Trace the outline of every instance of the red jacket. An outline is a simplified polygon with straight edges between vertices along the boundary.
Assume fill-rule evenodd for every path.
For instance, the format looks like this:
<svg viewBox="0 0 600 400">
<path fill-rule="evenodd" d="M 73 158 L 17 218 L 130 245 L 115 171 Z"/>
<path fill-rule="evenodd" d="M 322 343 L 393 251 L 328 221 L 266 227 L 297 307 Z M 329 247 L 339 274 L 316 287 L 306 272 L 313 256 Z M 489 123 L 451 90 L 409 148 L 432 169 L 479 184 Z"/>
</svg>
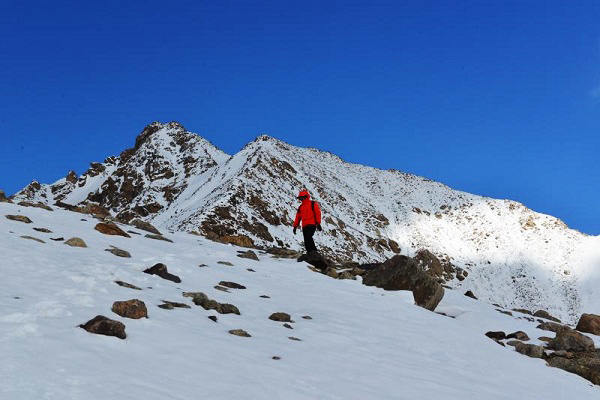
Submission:
<svg viewBox="0 0 600 400">
<path fill-rule="evenodd" d="M 310 197 L 305 198 L 298 209 L 293 227 L 295 228 L 299 226 L 301 220 L 302 222 L 302 227 L 305 227 L 309 225 L 317 225 L 321 224 L 321 212 L 318 203 L 310 200 Z M 313 210 L 313 202 L 314 204 L 314 213 Z"/>
</svg>

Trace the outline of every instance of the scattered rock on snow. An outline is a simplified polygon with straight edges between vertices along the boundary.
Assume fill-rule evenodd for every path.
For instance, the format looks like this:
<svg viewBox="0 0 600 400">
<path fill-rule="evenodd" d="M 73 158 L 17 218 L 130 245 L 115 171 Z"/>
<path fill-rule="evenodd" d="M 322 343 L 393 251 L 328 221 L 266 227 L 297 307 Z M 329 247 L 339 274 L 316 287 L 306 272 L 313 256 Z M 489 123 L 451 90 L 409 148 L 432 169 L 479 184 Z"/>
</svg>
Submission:
<svg viewBox="0 0 600 400">
<path fill-rule="evenodd" d="M 161 232 L 151 224 L 140 219 L 135 219 L 131 221 L 130 220 L 130 225 L 137 227 L 139 229 L 144 230 L 153 234 L 160 235 L 161 235 Z"/>
<path fill-rule="evenodd" d="M 80 238 L 76 237 L 71 237 L 73 238 L 68 239 L 64 244 L 74 247 L 78 247 L 85 248 L 87 247 L 86 243 Z"/>
<path fill-rule="evenodd" d="M 56 238 L 50 238 L 50 240 L 57 241 L 63 241 L 64 239 L 64 237 L 58 237 Z"/>
<path fill-rule="evenodd" d="M 161 263 L 158 263 L 153 266 L 143 271 L 143 272 L 147 274 L 156 275 L 164 279 L 177 283 L 181 283 L 181 279 L 179 277 L 168 272 L 167 266 Z"/>
<path fill-rule="evenodd" d="M 600 335 L 600 316 L 592 314 L 584 314 L 580 318 L 576 327 L 577 331 L 589 333 L 596 335 Z"/>
<path fill-rule="evenodd" d="M 230 262 L 224 261 L 218 261 L 217 264 L 219 264 L 228 266 L 232 266 L 234 265 Z"/>
<path fill-rule="evenodd" d="M 94 229 L 104 234 L 109 235 L 116 235 L 130 238 L 130 235 L 128 234 L 124 231 L 118 226 L 114 223 L 98 223 L 95 227 Z"/>
<path fill-rule="evenodd" d="M 328 267 L 333 267 L 333 263 L 327 259 L 319 253 L 315 251 L 308 252 L 310 253 L 301 255 L 297 260 L 299 262 L 306 262 L 321 271 L 326 271 Z"/>
<path fill-rule="evenodd" d="M 237 246 L 250 248 L 254 248 L 255 246 L 251 238 L 245 235 L 225 235 L 227 236 L 222 236 L 217 240 L 223 243 L 233 244 Z"/>
<path fill-rule="evenodd" d="M 33 228 L 33 230 L 43 233 L 53 233 L 52 231 L 46 228 Z"/>
<path fill-rule="evenodd" d="M 277 312 L 270 315 L 269 318 L 271 320 L 279 322 L 291 322 L 291 317 L 289 314 L 282 312 Z"/>
<path fill-rule="evenodd" d="M 134 319 L 148 318 L 147 309 L 144 302 L 140 300 L 136 299 L 124 301 L 118 301 L 114 302 L 112 307 L 112 311 L 122 317 Z"/>
<path fill-rule="evenodd" d="M 84 324 L 79 326 L 80 327 L 91 333 L 117 337 L 121 339 L 126 339 L 125 325 L 118 321 L 112 320 L 102 315 L 98 315 Z"/>
<path fill-rule="evenodd" d="M 4 191 L 0 190 L 0 202 L 13 203 L 11 199 L 7 198 Z"/>
<path fill-rule="evenodd" d="M 468 290 L 468 291 L 464 293 L 464 295 L 473 299 L 477 300 L 477 298 L 471 290 Z"/>
<path fill-rule="evenodd" d="M 27 217 L 22 215 L 5 215 L 6 218 L 10 220 L 26 223 L 32 223 L 33 221 Z"/>
<path fill-rule="evenodd" d="M 549 366 L 559 368 L 569 372 L 573 373 L 582 377 L 597 385 L 600 385 L 600 358 L 594 353 L 580 353 L 573 357 L 550 357 L 546 360 Z"/>
<path fill-rule="evenodd" d="M 217 316 L 209 316 L 208 319 L 209 319 L 216 323 L 218 322 L 218 320 Z"/>
<path fill-rule="evenodd" d="M 565 327 L 558 331 L 555 338 L 548 343 L 548 347 L 555 350 L 563 350 L 577 352 L 593 351 L 595 349 L 594 342 L 591 338 L 585 336 L 578 332 L 567 327 Z"/>
<path fill-rule="evenodd" d="M 231 304 L 225 303 L 220 303 L 215 300 L 211 300 L 204 293 L 200 292 L 184 292 L 182 296 L 192 298 L 193 303 L 202 307 L 206 310 L 214 310 L 221 314 L 234 314 L 241 315 L 239 309 L 235 306 Z"/>
<path fill-rule="evenodd" d="M 131 258 L 131 257 L 130 253 L 124 250 L 118 248 L 112 245 L 110 249 L 105 249 L 105 251 L 107 251 L 111 253 L 116 256 L 126 258 Z"/>
<path fill-rule="evenodd" d="M 301 254 L 301 253 L 295 250 L 285 248 L 271 247 L 266 249 L 266 252 L 275 256 L 283 258 L 298 258 Z"/>
<path fill-rule="evenodd" d="M 191 308 L 189 305 L 182 303 L 168 301 L 162 300 L 163 302 L 163 304 L 157 306 L 160 308 L 164 309 L 171 310 L 175 308 Z"/>
<path fill-rule="evenodd" d="M 554 317 L 544 310 L 537 310 L 533 315 L 533 316 L 546 319 L 559 323 L 561 323 L 561 321 L 557 318 Z"/>
<path fill-rule="evenodd" d="M 290 324 L 286 323 L 284 323 L 283 326 L 289 329 L 293 329 L 293 328 Z"/>
<path fill-rule="evenodd" d="M 544 347 L 542 346 L 530 344 L 525 344 L 521 342 L 517 342 L 515 345 L 515 350 L 520 353 L 532 358 L 543 358 L 544 354 Z"/>
<path fill-rule="evenodd" d="M 120 286 L 136 290 L 142 290 L 142 289 L 134 285 L 127 283 L 123 281 L 118 280 L 114 282 L 116 283 Z"/>
<path fill-rule="evenodd" d="M 291 336 L 287 338 L 291 339 L 289 340 L 296 341 L 302 341 L 301 339 L 294 337 Z"/>
<path fill-rule="evenodd" d="M 512 312 L 505 310 L 499 309 L 497 309 L 495 310 L 503 314 L 508 315 L 512 317 L 513 316 Z"/>
<path fill-rule="evenodd" d="M 530 339 L 526 333 L 522 331 L 518 331 L 507 335 L 506 338 L 509 339 L 516 339 L 522 341 L 526 341 L 530 340 Z"/>
<path fill-rule="evenodd" d="M 308 320 L 312 320 L 312 317 L 307 315 L 306 316 L 302 316 L 303 319 Z"/>
<path fill-rule="evenodd" d="M 526 309 L 514 308 L 513 307 L 512 311 L 518 312 L 526 314 L 533 316 L 533 313 L 530 311 Z"/>
<path fill-rule="evenodd" d="M 168 242 L 173 243 L 173 241 L 161 235 L 153 234 L 146 234 L 145 237 L 147 238 L 164 241 Z"/>
<path fill-rule="evenodd" d="M 552 322 L 543 322 L 537 326 L 537 330 L 538 329 L 555 332 L 555 333 L 562 329 L 566 328 L 567 327 L 563 325 L 558 323 Z"/>
<path fill-rule="evenodd" d="M 41 239 L 26 235 L 22 235 L 24 236 L 19 236 L 22 238 L 39 242 L 40 243 L 46 243 L 42 240 Z"/>
<path fill-rule="evenodd" d="M 217 285 L 213 287 L 216 289 L 227 293 L 230 293 L 228 288 L 221 286 Z"/>
<path fill-rule="evenodd" d="M 506 339 L 506 335 L 505 332 L 501 331 L 488 331 L 485 335 L 491 339 L 500 340 Z"/>
<path fill-rule="evenodd" d="M 230 334 L 242 337 L 251 337 L 251 335 L 245 331 L 241 329 L 236 329 L 234 330 L 230 330 L 229 332 Z"/>
<path fill-rule="evenodd" d="M 259 259 L 257 255 L 251 250 L 249 250 L 247 251 L 236 255 L 241 258 L 251 259 L 254 260 L 259 261 Z"/>
<path fill-rule="evenodd" d="M 411 290 L 416 304 L 429 310 L 434 311 L 444 295 L 444 289 L 435 279 L 423 272 L 415 260 L 403 255 L 397 255 L 383 263 L 380 267 L 373 270 L 366 274 L 363 278 L 363 285 L 381 287 L 386 290 Z"/>
<path fill-rule="evenodd" d="M 220 285 L 227 288 L 236 289 L 246 289 L 246 287 L 237 283 L 234 282 L 222 281 L 218 283 Z"/>
<path fill-rule="evenodd" d="M 262 298 L 266 298 L 266 299 L 270 298 L 270 297 L 266 295 L 262 295 L 258 297 Z"/>
</svg>

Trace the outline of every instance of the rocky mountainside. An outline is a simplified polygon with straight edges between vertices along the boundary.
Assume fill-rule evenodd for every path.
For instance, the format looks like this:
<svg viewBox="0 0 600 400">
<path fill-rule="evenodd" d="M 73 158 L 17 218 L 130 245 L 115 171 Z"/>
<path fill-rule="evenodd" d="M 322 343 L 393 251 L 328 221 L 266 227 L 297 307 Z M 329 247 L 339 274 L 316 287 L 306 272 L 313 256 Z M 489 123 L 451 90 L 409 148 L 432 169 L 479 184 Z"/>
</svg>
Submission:
<svg viewBox="0 0 600 400">
<path fill-rule="evenodd" d="M 440 183 L 394 170 L 385 171 L 365 166 L 347 163 L 333 154 L 315 149 L 296 147 L 268 136 L 260 136 L 233 156 L 227 155 L 199 136 L 185 130 L 180 124 L 173 122 L 168 124 L 154 123 L 146 127 L 136 140 L 134 147 L 101 163 L 92 163 L 91 168 L 79 177 L 73 172 L 50 186 L 34 182 L 14 196 L 14 201 L 22 201 L 76 205 L 94 203 L 106 208 L 119 219 L 125 221 L 140 218 L 166 230 L 198 233 L 218 241 L 229 241 L 252 247 L 273 247 L 301 249 L 301 238 L 292 234 L 291 226 L 297 205 L 295 195 L 302 188 L 307 188 L 324 211 L 323 232 L 316 236 L 317 244 L 326 255 L 339 261 L 380 262 L 398 253 L 412 256 L 420 254 L 441 282 L 461 290 L 471 289 L 479 298 L 506 306 L 549 310 L 566 320 L 573 320 L 583 312 L 600 304 L 596 299 L 596 289 L 589 286 L 590 276 L 600 266 L 599 237 L 590 237 L 570 229 L 557 218 L 537 213 L 514 201 L 491 199 L 454 190 Z"/>
</svg>

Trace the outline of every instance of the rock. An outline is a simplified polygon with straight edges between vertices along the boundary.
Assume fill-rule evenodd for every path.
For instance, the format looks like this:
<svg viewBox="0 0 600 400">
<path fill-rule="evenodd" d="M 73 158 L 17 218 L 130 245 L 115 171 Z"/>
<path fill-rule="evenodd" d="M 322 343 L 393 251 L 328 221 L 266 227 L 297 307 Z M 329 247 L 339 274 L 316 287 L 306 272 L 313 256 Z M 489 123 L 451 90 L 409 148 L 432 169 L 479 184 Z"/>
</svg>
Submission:
<svg viewBox="0 0 600 400">
<path fill-rule="evenodd" d="M 551 357 L 547 360 L 548 366 L 559 368 L 583 377 L 596 385 L 600 385 L 600 358 L 594 354 L 584 354 L 583 356 L 576 358 Z"/>
<path fill-rule="evenodd" d="M 539 337 L 538 336 L 538 340 L 548 343 L 552 341 L 553 339 L 554 338 L 543 336 Z"/>
<path fill-rule="evenodd" d="M 168 242 L 173 243 L 173 241 L 161 235 L 153 234 L 146 234 L 145 237 L 148 238 L 156 240 L 159 240 Z"/>
<path fill-rule="evenodd" d="M 114 302 L 112 307 L 112 311 L 122 317 L 134 319 L 148 318 L 147 309 L 144 302 L 140 300 L 136 299 L 124 301 L 118 301 Z"/>
<path fill-rule="evenodd" d="M 208 319 L 209 319 L 216 323 L 218 322 L 218 320 L 217 316 L 209 316 Z"/>
<path fill-rule="evenodd" d="M 21 236 L 20 237 L 22 238 L 39 242 L 40 243 L 46 243 L 42 240 L 31 236 L 25 235 Z"/>
<path fill-rule="evenodd" d="M 121 339 L 126 339 L 125 326 L 123 323 L 113 320 L 101 315 L 99 315 L 84 324 L 79 326 L 80 327 L 91 333 L 117 337 Z"/>
<path fill-rule="evenodd" d="M 513 347 L 520 343 L 523 343 L 517 340 L 510 340 L 506 342 L 506 345 L 513 346 Z"/>
<path fill-rule="evenodd" d="M 153 234 L 157 235 L 161 235 L 161 232 L 151 224 L 140 219 L 135 219 L 129 222 L 131 223 L 129 224 L 139 229 L 144 230 Z"/>
<path fill-rule="evenodd" d="M 238 254 L 237 256 L 241 258 L 251 259 L 254 260 L 259 261 L 259 259 L 257 255 L 251 250 L 248 250 L 248 251 Z"/>
<path fill-rule="evenodd" d="M 279 360 L 282 358 L 278 356 L 273 356 L 272 359 L 275 360 Z"/>
<path fill-rule="evenodd" d="M 520 353 L 532 358 L 543 358 L 544 354 L 544 349 L 542 346 L 530 344 L 525 344 L 519 341 L 515 346 L 515 350 Z"/>
<path fill-rule="evenodd" d="M 293 328 L 290 324 L 286 323 L 284 323 L 283 326 L 289 329 L 293 329 Z"/>
<path fill-rule="evenodd" d="M 492 339 L 501 340 L 506 339 L 506 335 L 505 332 L 501 331 L 488 331 L 485 335 L 490 338 Z"/>
<path fill-rule="evenodd" d="M 518 331 L 507 335 L 506 338 L 509 339 L 516 339 L 522 341 L 526 341 L 530 340 L 530 339 L 526 333 L 522 331 Z"/>
<path fill-rule="evenodd" d="M 567 327 L 565 327 L 557 332 L 556 337 L 548 343 L 548 347 L 555 350 L 563 350 L 577 352 L 593 351 L 595 348 L 594 341 L 590 338 L 578 332 Z"/>
<path fill-rule="evenodd" d="M 473 299 L 477 300 L 477 298 L 471 290 L 469 290 L 465 292 L 464 295 Z"/>
<path fill-rule="evenodd" d="M 118 280 L 114 282 L 116 283 L 120 286 L 136 290 L 142 290 L 142 289 L 134 285 Z"/>
<path fill-rule="evenodd" d="M 64 239 L 64 237 L 58 237 L 56 238 L 50 238 L 50 240 L 57 241 L 63 241 Z"/>
<path fill-rule="evenodd" d="M 533 315 L 533 316 L 546 319 L 559 323 L 561 322 L 559 319 L 552 316 L 546 311 L 544 310 L 537 310 Z"/>
<path fill-rule="evenodd" d="M 10 220 L 26 223 L 32 223 L 33 221 L 27 217 L 22 215 L 5 215 L 6 218 Z"/>
<path fill-rule="evenodd" d="M 411 290 L 416 304 L 431 311 L 435 309 L 443 297 L 444 293 L 444 289 L 434 278 L 423 272 L 415 260 L 405 256 L 397 255 L 383 263 L 380 267 L 373 270 L 366 274 L 363 278 L 363 285 L 381 287 L 386 290 Z"/>
<path fill-rule="evenodd" d="M 289 340 L 296 341 L 302 341 L 301 339 L 294 337 L 291 336 L 287 338 L 291 339 Z"/>
<path fill-rule="evenodd" d="M 248 268 L 247 271 L 252 272 L 256 272 L 256 271 L 250 268 Z"/>
<path fill-rule="evenodd" d="M 11 199 L 7 198 L 4 191 L 0 190 L 0 202 L 13 203 Z"/>
<path fill-rule="evenodd" d="M 222 243 L 232 244 L 237 246 L 244 247 L 254 248 L 255 246 L 251 238 L 245 235 L 229 235 L 227 236 L 223 236 L 219 238 L 219 241 L 224 242 Z"/>
<path fill-rule="evenodd" d="M 181 283 L 181 279 L 179 277 L 168 272 L 166 265 L 158 263 L 153 266 L 143 271 L 145 273 L 158 276 L 164 279 L 177 283 Z"/>
<path fill-rule="evenodd" d="M 110 249 L 105 249 L 105 251 L 107 251 L 111 253 L 116 256 L 126 258 L 131 258 L 131 257 L 130 253 L 124 250 L 118 248 L 112 245 Z"/>
<path fill-rule="evenodd" d="M 513 308 L 512 311 L 518 312 L 530 315 L 534 316 L 532 315 L 534 314 L 530 311 L 525 309 L 516 308 Z"/>
<path fill-rule="evenodd" d="M 217 301 L 209 299 L 204 293 L 200 292 L 184 292 L 183 295 L 185 297 L 190 297 L 195 304 L 202 307 L 206 310 L 214 310 L 221 314 L 232 314 L 241 315 L 239 309 L 235 306 L 231 304 L 223 303 L 218 303 Z"/>
<path fill-rule="evenodd" d="M 234 330 L 230 330 L 229 332 L 230 334 L 242 337 L 251 337 L 251 335 L 245 331 L 241 329 L 236 329 Z"/>
<path fill-rule="evenodd" d="M 429 250 L 423 249 L 418 251 L 414 258 L 414 259 L 425 272 L 435 278 L 442 278 L 444 272 L 441 263 L 437 257 L 432 253 Z"/>
<path fill-rule="evenodd" d="M 537 326 L 537 330 L 538 329 L 555 332 L 555 333 L 562 329 L 566 328 L 565 326 L 557 323 L 551 322 L 543 322 Z"/>
<path fill-rule="evenodd" d="M 111 217 L 110 211 L 103 207 L 97 204 L 91 203 L 89 203 L 79 208 L 75 211 L 91 215 L 95 217 L 103 219 L 109 217 Z"/>
<path fill-rule="evenodd" d="M 270 298 L 270 297 L 266 295 L 262 295 L 258 297 L 262 298 L 266 298 L 266 299 Z"/>
<path fill-rule="evenodd" d="M 43 233 L 53 233 L 52 231 L 46 228 L 33 228 L 33 230 Z"/>
<path fill-rule="evenodd" d="M 218 284 L 220 285 L 227 288 L 236 289 L 246 289 L 246 287 L 237 283 L 233 282 L 222 281 Z"/>
<path fill-rule="evenodd" d="M 229 266 L 233 266 L 233 264 L 229 262 L 225 261 L 218 261 L 217 264 L 219 264 Z"/>
<path fill-rule="evenodd" d="M 269 318 L 271 320 L 279 322 L 291 322 L 291 317 L 289 314 L 282 312 L 277 312 L 270 315 Z"/>
<path fill-rule="evenodd" d="M 130 235 L 128 234 L 115 224 L 113 223 L 98 223 L 95 227 L 94 229 L 104 234 L 109 235 L 116 235 L 130 238 Z"/>
<path fill-rule="evenodd" d="M 307 315 L 306 316 L 302 316 L 303 319 L 308 320 L 312 320 L 312 317 Z"/>
<path fill-rule="evenodd" d="M 127 230 L 127 233 L 137 235 L 141 235 L 141 234 L 135 231 L 129 230 Z"/>
<path fill-rule="evenodd" d="M 299 252 L 294 250 L 283 248 L 275 247 L 271 247 L 266 249 L 266 252 L 275 256 L 283 258 L 297 258 L 302 254 Z"/>
<path fill-rule="evenodd" d="M 160 308 L 164 309 L 171 310 L 175 308 L 191 308 L 189 305 L 182 303 L 168 301 L 162 300 L 163 302 L 163 304 L 157 306 Z"/>
<path fill-rule="evenodd" d="M 500 309 L 497 309 L 495 310 L 503 314 L 508 315 L 512 317 L 513 316 L 512 312 Z"/>
<path fill-rule="evenodd" d="M 315 251 L 312 251 L 308 253 L 302 255 L 297 259 L 298 263 L 304 261 L 321 271 L 326 271 L 328 267 L 333 267 L 333 263 L 329 260 L 324 257 L 319 253 Z"/>
<path fill-rule="evenodd" d="M 87 247 L 86 243 L 80 238 L 76 237 L 73 237 L 64 242 L 64 244 L 74 247 L 78 247 L 85 248 Z"/>
<path fill-rule="evenodd" d="M 53 209 L 47 205 L 39 202 L 38 203 L 34 203 L 25 201 L 22 201 L 18 203 L 18 205 L 26 207 L 31 207 L 44 209 L 48 211 L 53 211 Z"/>
<path fill-rule="evenodd" d="M 577 331 L 589 333 L 596 335 L 600 335 L 600 316 L 592 314 L 584 314 L 580 318 L 576 327 Z"/>
<path fill-rule="evenodd" d="M 224 292 L 230 293 L 228 288 L 221 286 L 217 285 L 213 287 L 216 289 Z"/>
</svg>

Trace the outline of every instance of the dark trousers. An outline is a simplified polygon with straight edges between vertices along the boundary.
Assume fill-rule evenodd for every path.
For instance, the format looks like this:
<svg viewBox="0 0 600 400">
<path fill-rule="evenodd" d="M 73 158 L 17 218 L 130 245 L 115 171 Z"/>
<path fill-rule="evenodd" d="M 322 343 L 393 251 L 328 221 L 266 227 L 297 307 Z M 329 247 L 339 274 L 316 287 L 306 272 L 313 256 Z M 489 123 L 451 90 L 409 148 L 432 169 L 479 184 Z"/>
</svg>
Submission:
<svg viewBox="0 0 600 400">
<path fill-rule="evenodd" d="M 304 241 L 307 254 L 308 253 L 312 251 L 317 251 L 313 238 L 313 236 L 316 230 L 316 226 L 314 225 L 308 225 L 303 227 L 302 232 L 303 230 Z"/>
</svg>

